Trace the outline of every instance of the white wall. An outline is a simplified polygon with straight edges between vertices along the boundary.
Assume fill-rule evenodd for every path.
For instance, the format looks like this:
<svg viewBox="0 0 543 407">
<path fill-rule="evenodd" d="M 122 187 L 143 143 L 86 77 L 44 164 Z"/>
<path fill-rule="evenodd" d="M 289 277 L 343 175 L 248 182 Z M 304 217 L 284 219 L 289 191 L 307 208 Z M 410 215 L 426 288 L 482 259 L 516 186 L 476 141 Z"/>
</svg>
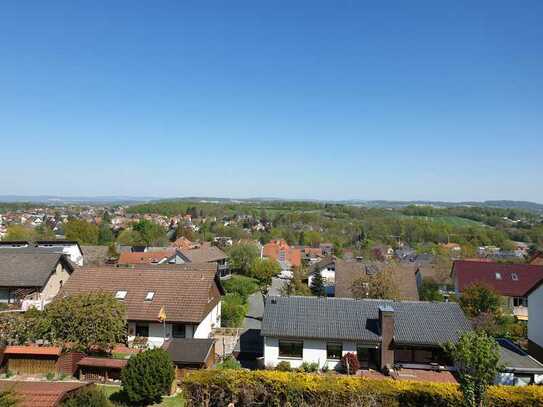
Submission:
<svg viewBox="0 0 543 407">
<path fill-rule="evenodd" d="M 293 369 L 300 367 L 303 362 L 314 363 L 318 363 L 320 369 L 322 369 L 326 364 L 329 369 L 334 369 L 340 361 L 336 360 L 327 360 L 327 354 L 326 347 L 327 341 L 323 340 L 307 339 L 303 340 L 303 354 L 302 358 L 291 358 L 279 357 L 279 339 L 271 337 L 264 337 L 264 365 L 267 367 L 275 367 L 280 361 L 288 361 Z M 352 342 L 344 341 L 343 346 L 342 354 L 351 353 L 356 353 L 356 343 Z"/>
<path fill-rule="evenodd" d="M 221 303 L 219 302 L 208 314 L 199 325 L 185 325 L 185 338 L 211 338 L 212 328 L 220 327 L 221 311 Z M 166 330 L 164 335 L 164 325 L 160 323 L 147 322 L 141 322 L 141 324 L 148 324 L 149 328 L 149 334 L 148 341 L 149 347 L 160 347 L 164 342 L 164 337 L 168 339 L 172 337 L 172 324 L 166 322 Z M 135 337 L 134 334 L 136 330 L 136 321 L 128 321 L 128 341 L 133 341 Z"/>
<path fill-rule="evenodd" d="M 541 311 L 543 310 L 543 285 L 541 285 L 529 295 L 528 300 L 529 315 L 531 316 L 528 320 L 528 339 L 535 343 L 541 347 L 543 347 L 543 315 Z"/>
<path fill-rule="evenodd" d="M 211 338 L 212 328 L 217 328 L 221 326 L 221 302 L 219 302 L 208 314 L 201 322 L 196 328 L 194 332 L 194 338 Z"/>
<path fill-rule="evenodd" d="M 335 285 L 335 269 L 326 267 L 328 268 L 321 269 L 321 274 L 322 276 L 325 280 L 325 285 Z M 313 275 L 311 274 L 308 278 L 308 286 L 312 286 L 311 285 L 313 279 Z"/>
</svg>

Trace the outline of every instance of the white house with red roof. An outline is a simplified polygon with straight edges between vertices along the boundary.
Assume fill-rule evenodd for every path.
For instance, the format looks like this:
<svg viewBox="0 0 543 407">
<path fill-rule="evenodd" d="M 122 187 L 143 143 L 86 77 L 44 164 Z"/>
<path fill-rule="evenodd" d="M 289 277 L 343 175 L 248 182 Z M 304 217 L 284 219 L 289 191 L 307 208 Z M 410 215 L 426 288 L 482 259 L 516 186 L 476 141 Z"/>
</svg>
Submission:
<svg viewBox="0 0 543 407">
<path fill-rule="evenodd" d="M 543 277 L 543 266 L 524 264 L 512 264 L 489 262 L 467 261 L 454 261 L 452 268 L 452 276 L 455 286 L 456 297 L 459 298 L 464 290 L 468 287 L 476 283 L 484 285 L 494 290 L 499 294 L 507 299 L 507 305 L 518 319 L 524 320 L 528 320 L 528 303 L 527 292 L 539 282 Z"/>
</svg>

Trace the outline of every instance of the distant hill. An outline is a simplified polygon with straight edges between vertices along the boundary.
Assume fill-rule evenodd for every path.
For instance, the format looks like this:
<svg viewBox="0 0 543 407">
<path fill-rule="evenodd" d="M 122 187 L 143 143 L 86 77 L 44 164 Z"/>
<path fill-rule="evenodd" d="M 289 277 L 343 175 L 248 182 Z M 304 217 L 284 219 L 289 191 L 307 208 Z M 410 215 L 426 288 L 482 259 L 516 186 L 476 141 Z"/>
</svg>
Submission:
<svg viewBox="0 0 543 407">
<path fill-rule="evenodd" d="M 419 201 L 421 200 L 407 201 L 372 200 L 340 200 L 336 201 L 311 199 L 302 200 L 274 198 L 241 198 L 241 199 L 218 197 L 185 197 L 173 198 L 114 196 L 74 197 L 52 196 L 45 195 L 39 196 L 0 195 L 0 202 L 12 203 L 19 202 L 40 203 L 48 205 L 83 204 L 97 205 L 104 204 L 134 204 L 147 202 L 172 201 L 204 202 L 215 203 L 243 203 L 278 202 L 283 201 L 288 202 L 299 201 L 329 203 L 334 203 L 367 207 L 380 208 L 402 208 L 411 205 L 427 205 L 437 207 L 454 207 L 467 206 L 488 207 L 523 210 L 541 214 L 543 214 L 543 204 L 526 201 L 502 200 L 492 200 L 479 202 L 475 201 L 450 202 L 444 201 Z"/>
</svg>

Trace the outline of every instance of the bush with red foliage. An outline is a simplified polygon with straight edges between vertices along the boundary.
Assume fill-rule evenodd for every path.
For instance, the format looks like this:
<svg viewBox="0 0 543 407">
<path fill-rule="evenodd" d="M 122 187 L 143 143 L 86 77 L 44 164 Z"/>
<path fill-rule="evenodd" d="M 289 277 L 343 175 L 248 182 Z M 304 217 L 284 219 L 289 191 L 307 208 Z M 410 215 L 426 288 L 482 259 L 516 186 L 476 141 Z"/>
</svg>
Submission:
<svg viewBox="0 0 543 407">
<path fill-rule="evenodd" d="M 340 367 L 341 371 L 342 372 L 348 374 L 356 374 L 356 373 L 360 368 L 360 364 L 358 360 L 356 355 L 353 353 L 346 353 L 341 359 Z"/>
</svg>

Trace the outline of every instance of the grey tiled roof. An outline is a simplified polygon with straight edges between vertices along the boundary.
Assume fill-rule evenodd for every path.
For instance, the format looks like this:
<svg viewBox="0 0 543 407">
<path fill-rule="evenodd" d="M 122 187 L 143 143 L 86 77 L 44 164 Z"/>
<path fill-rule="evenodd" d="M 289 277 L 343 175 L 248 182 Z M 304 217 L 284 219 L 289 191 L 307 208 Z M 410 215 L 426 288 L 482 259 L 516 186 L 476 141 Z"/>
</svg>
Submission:
<svg viewBox="0 0 543 407">
<path fill-rule="evenodd" d="M 539 373 L 543 373 L 543 364 L 530 356 L 524 351 L 507 339 L 498 339 L 497 341 L 499 345 L 500 358 L 500 362 L 505 368 L 505 370 L 514 370 L 519 372 L 526 371 L 526 372 L 535 371 Z"/>
<path fill-rule="evenodd" d="M 169 353 L 171 358 L 174 363 L 205 363 L 213 348 L 214 343 L 214 339 L 204 339 L 184 338 L 182 339 L 175 339 L 169 340 L 164 343 L 163 348 Z"/>
<path fill-rule="evenodd" d="M 394 310 L 394 341 L 398 344 L 423 345 L 440 345 L 450 340 L 455 342 L 460 334 L 471 329 L 470 324 L 457 303 L 374 300 L 357 300 L 341 298 L 293 297 L 268 297 L 262 324 L 262 336 L 301 338 L 334 339 L 376 343 L 380 341 L 378 318 L 380 305 L 390 305 Z"/>
<path fill-rule="evenodd" d="M 62 261 L 67 269 L 71 272 L 72 267 L 67 260 L 65 255 L 48 251 L 37 250 L 15 249 L 11 250 L 7 249 L 0 250 L 0 286 L 9 287 L 42 287 L 47 281 L 58 263 Z"/>
</svg>

